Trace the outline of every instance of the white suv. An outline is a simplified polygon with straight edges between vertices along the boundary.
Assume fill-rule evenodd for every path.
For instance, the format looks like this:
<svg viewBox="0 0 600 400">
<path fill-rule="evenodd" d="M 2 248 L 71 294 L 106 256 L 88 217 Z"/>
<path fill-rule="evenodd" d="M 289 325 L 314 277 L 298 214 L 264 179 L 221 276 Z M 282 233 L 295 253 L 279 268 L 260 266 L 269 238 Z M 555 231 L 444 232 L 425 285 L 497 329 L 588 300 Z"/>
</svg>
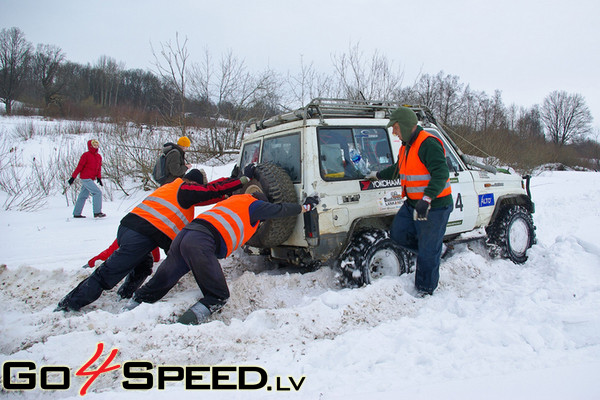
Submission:
<svg viewBox="0 0 600 400">
<path fill-rule="evenodd" d="M 344 282 L 350 286 L 366 285 L 379 276 L 407 272 L 411 265 L 411 254 L 397 246 L 389 237 L 389 226 L 403 201 L 399 180 L 370 181 L 365 179 L 366 171 L 379 171 L 395 162 L 401 143 L 386 127 L 390 113 L 401 104 L 393 102 L 328 99 L 314 100 L 303 108 L 259 122 L 251 122 L 253 133 L 244 137 L 236 171 L 253 162 L 258 163 L 256 178 L 244 187 L 243 192 L 263 191 L 273 202 L 296 202 L 308 195 L 317 194 L 321 201 L 316 211 L 296 217 L 266 221 L 248 243 L 248 252 L 262 254 L 274 261 L 312 267 L 327 264 L 341 269 Z M 486 237 L 492 255 L 506 257 L 519 264 L 527 260 L 526 252 L 535 242 L 535 229 L 532 218 L 534 207 L 529 190 L 529 178 L 475 162 L 460 151 L 425 106 L 409 106 L 418 115 L 420 127 L 441 138 L 445 146 L 455 208 L 450 216 L 444 241 L 466 240 L 477 235 L 463 233 L 475 231 Z"/>
</svg>

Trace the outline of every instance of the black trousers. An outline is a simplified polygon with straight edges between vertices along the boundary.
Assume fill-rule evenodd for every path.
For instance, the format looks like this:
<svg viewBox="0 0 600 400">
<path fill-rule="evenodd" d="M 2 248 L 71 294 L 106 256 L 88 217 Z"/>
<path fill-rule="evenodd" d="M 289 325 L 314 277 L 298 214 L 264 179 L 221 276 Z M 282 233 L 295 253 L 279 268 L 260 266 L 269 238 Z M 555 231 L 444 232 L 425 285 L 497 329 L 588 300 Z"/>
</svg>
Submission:
<svg viewBox="0 0 600 400">
<path fill-rule="evenodd" d="M 151 279 L 134 294 L 134 301 L 153 303 L 164 297 L 173 286 L 187 273 L 191 270 L 198 285 L 202 292 L 204 297 L 200 300 L 209 310 L 214 311 L 225 304 L 230 295 L 224 274 L 216 255 L 216 244 L 214 236 L 209 232 L 184 229 L 175 237 L 166 258 L 161 264 Z"/>
<path fill-rule="evenodd" d="M 87 278 L 61 300 L 60 304 L 65 305 L 72 309 L 77 310 L 93 302 L 98 299 L 103 291 L 112 289 L 115 286 L 126 276 L 131 272 L 135 270 L 135 275 L 148 274 L 149 271 L 137 271 L 137 268 L 147 269 L 147 259 L 148 255 L 157 245 L 155 241 L 150 238 L 121 225 L 118 230 L 117 237 L 119 248 Z"/>
</svg>

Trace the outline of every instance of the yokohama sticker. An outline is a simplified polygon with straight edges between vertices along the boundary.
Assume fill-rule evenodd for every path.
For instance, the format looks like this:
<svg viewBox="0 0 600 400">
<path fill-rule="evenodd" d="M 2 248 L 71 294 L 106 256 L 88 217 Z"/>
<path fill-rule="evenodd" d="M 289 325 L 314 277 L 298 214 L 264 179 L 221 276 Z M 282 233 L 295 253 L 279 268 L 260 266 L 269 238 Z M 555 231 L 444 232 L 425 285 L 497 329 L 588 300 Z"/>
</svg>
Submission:
<svg viewBox="0 0 600 400">
<path fill-rule="evenodd" d="M 401 187 L 400 179 L 395 180 L 384 180 L 370 181 L 368 180 L 360 181 L 361 191 L 382 189 L 394 187 Z"/>
</svg>

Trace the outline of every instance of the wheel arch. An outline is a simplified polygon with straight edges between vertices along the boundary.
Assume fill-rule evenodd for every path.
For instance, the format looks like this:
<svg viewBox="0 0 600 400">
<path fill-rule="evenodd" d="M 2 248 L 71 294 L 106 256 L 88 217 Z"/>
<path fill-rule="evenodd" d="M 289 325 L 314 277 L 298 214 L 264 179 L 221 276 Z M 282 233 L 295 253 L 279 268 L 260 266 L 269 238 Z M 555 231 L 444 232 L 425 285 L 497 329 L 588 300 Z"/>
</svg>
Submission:
<svg viewBox="0 0 600 400">
<path fill-rule="evenodd" d="M 389 231 L 393 220 L 396 214 L 395 211 L 392 215 L 373 216 L 369 216 L 357 218 L 353 221 L 346 235 L 344 243 L 340 247 L 338 254 L 343 253 L 351 242 L 356 233 L 370 229 L 384 230 Z"/>
<path fill-rule="evenodd" d="M 510 194 L 508 195 L 500 196 L 497 200 L 495 208 L 491 218 L 488 225 L 492 225 L 499 215 L 502 209 L 507 206 L 512 205 L 516 205 L 523 206 L 529 213 L 533 214 L 535 211 L 535 207 L 533 202 L 530 197 L 524 194 Z"/>
</svg>

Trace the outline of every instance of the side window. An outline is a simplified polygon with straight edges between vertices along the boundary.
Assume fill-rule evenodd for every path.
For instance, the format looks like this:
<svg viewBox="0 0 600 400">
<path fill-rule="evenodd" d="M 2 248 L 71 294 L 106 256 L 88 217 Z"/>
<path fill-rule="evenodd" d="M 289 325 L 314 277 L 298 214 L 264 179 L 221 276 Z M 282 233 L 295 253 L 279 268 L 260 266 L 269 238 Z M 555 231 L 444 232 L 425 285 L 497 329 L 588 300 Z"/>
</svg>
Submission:
<svg viewBox="0 0 600 400">
<path fill-rule="evenodd" d="M 296 183 L 300 182 L 301 176 L 301 161 L 300 156 L 301 152 L 300 133 L 295 133 L 290 135 L 274 137 L 276 138 L 265 139 L 263 145 L 262 158 L 261 162 L 272 162 L 285 170 L 288 174 L 293 182 Z"/>
<path fill-rule="evenodd" d="M 258 162 L 259 158 L 260 146 L 260 141 L 255 141 L 257 142 L 253 142 L 245 144 L 243 148 L 240 163 L 240 168 L 243 169 L 247 165 L 254 162 Z"/>
<path fill-rule="evenodd" d="M 446 159 L 450 172 L 457 172 L 464 171 L 457 159 L 453 151 L 449 148 L 447 144 L 443 139 L 438 131 L 434 129 L 426 129 L 426 131 L 432 134 L 441 139 L 444 146 L 445 151 L 446 155 Z"/>
<path fill-rule="evenodd" d="M 320 127 L 318 131 L 319 155 L 321 175 L 326 180 L 339 180 L 362 179 L 368 171 L 378 171 L 394 163 L 387 131 L 383 128 L 367 127 L 363 128 L 357 127 L 330 128 Z M 360 161 L 364 165 L 360 166 L 352 161 L 351 153 L 358 152 Z"/>
</svg>

